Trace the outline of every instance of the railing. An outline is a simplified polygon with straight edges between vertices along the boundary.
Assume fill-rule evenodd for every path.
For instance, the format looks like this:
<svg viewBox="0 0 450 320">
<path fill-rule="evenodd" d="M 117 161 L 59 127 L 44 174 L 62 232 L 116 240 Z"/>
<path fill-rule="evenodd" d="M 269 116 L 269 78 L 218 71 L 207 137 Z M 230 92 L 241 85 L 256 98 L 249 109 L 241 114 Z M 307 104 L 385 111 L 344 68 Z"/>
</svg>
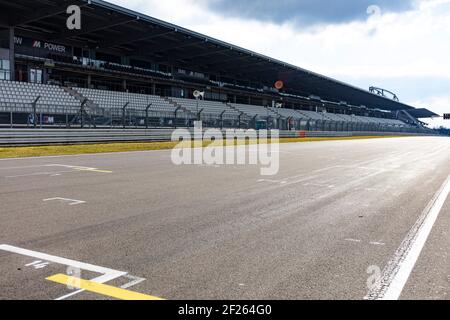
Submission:
<svg viewBox="0 0 450 320">
<path fill-rule="evenodd" d="M 23 127 L 34 127 L 77 128 L 81 127 L 90 128 L 162 128 L 193 127 L 194 121 L 201 119 L 204 127 L 225 128 L 257 128 L 257 122 L 265 122 L 267 129 L 274 129 L 299 131 L 326 132 L 382 132 L 432 134 L 432 130 L 405 125 L 369 123 L 354 121 L 315 120 L 309 119 L 296 119 L 289 117 L 260 116 L 252 118 L 244 114 L 213 114 L 202 111 L 198 115 L 179 109 L 172 111 L 162 111 L 154 107 L 147 110 L 130 106 L 123 108 L 107 108 L 107 112 L 97 113 L 95 109 L 83 108 L 79 105 L 62 106 L 58 105 L 47 105 L 37 104 L 35 109 L 33 104 L 15 103 L 0 103 L 0 127 L 18 128 Z"/>
</svg>

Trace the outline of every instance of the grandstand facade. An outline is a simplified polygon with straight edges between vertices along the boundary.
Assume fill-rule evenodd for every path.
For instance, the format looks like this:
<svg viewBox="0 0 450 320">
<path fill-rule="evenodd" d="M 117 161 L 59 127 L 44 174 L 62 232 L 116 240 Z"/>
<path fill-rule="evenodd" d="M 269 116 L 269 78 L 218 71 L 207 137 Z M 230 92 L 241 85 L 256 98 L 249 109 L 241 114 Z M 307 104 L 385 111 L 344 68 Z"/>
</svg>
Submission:
<svg viewBox="0 0 450 320">
<path fill-rule="evenodd" d="M 0 0 L 0 125 L 11 126 L 18 125 L 31 126 L 160 127 L 192 126 L 194 121 L 201 119 L 206 126 L 225 128 L 276 128 L 285 130 L 427 132 L 418 118 L 433 117 L 434 113 L 399 102 L 312 72 L 156 19 L 98 0 Z M 83 13 L 81 30 L 66 29 L 67 9 L 68 5 L 78 5 Z M 194 91 L 204 92 L 204 99 L 194 99 Z M 275 89 L 275 82 L 284 84 L 282 88 Z"/>
</svg>

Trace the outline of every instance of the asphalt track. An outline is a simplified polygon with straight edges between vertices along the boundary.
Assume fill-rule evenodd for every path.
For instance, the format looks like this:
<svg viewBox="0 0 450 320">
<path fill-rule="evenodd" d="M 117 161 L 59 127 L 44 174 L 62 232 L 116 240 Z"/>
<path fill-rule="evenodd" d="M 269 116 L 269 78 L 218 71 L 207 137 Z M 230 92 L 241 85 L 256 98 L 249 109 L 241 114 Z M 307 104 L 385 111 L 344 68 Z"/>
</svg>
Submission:
<svg viewBox="0 0 450 320">
<path fill-rule="evenodd" d="M 407 283 L 398 293 L 400 299 L 448 299 L 450 290 L 450 198 L 442 197 L 442 191 L 450 172 L 450 139 L 434 137 L 403 138 L 282 144 L 280 148 L 280 171 L 275 177 L 262 177 L 258 166 L 175 166 L 170 160 L 171 151 L 159 151 L 21 159 L 0 160 L 0 285 L 0 299 L 112 299 L 106 294 L 74 290 L 46 278 L 58 274 L 67 274 L 67 265 L 77 265 L 81 272 L 79 277 L 144 294 L 169 299 L 365 299 L 382 287 L 381 282 L 369 288 L 370 278 L 378 268 L 383 272 L 397 263 L 396 256 L 410 234 L 420 219 L 434 203 L 433 199 L 440 195 L 444 202 L 411 272 L 407 272 Z"/>
</svg>

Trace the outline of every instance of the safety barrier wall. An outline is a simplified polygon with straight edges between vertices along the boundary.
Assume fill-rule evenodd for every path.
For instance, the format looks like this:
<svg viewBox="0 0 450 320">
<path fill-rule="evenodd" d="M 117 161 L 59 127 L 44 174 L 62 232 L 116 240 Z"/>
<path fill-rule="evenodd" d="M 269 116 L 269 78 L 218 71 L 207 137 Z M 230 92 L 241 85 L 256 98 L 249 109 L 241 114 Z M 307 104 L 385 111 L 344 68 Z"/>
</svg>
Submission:
<svg viewBox="0 0 450 320">
<path fill-rule="evenodd" d="M 28 145 L 72 144 L 106 142 L 104 143 L 117 142 L 132 142 L 155 141 L 171 141 L 174 129 L 73 129 L 69 130 L 63 129 L 0 129 L 0 145 L 5 146 Z M 401 133 L 395 132 L 391 133 L 387 132 L 335 132 L 313 131 L 279 131 L 280 138 L 288 138 L 329 137 L 375 136 L 404 136 L 419 135 L 421 134 Z M 194 129 L 190 128 L 188 131 L 192 133 Z M 266 131 L 258 131 L 259 134 Z M 243 137 L 242 132 L 239 136 Z"/>
</svg>

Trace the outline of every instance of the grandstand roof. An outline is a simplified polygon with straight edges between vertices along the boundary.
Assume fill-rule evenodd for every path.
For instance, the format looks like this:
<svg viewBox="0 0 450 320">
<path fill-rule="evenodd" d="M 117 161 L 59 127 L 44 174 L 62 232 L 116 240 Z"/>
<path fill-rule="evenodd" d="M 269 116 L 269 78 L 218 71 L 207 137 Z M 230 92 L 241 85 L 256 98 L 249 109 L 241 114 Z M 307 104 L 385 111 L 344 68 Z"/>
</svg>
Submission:
<svg viewBox="0 0 450 320">
<path fill-rule="evenodd" d="M 195 71 L 220 75 L 224 77 L 248 79 L 272 85 L 276 80 L 283 80 L 287 92 L 306 96 L 313 95 L 318 96 L 325 100 L 338 102 L 343 101 L 356 106 L 364 105 L 368 108 L 390 110 L 412 109 L 413 107 L 369 92 L 342 82 L 207 36 L 100 0 L 0 0 L 1 11 L 0 16 L 0 27 L 14 26 L 18 34 L 57 43 L 92 48 L 102 51 L 144 59 L 158 63 L 171 65 Z M 82 29 L 71 31 L 63 27 L 67 18 L 66 10 L 68 5 L 82 5 Z"/>
<path fill-rule="evenodd" d="M 408 110 L 408 113 L 412 116 L 419 119 L 424 118 L 432 118 L 440 116 L 436 114 L 427 109 L 423 108 L 418 108 L 420 109 L 416 109 Z"/>
</svg>

